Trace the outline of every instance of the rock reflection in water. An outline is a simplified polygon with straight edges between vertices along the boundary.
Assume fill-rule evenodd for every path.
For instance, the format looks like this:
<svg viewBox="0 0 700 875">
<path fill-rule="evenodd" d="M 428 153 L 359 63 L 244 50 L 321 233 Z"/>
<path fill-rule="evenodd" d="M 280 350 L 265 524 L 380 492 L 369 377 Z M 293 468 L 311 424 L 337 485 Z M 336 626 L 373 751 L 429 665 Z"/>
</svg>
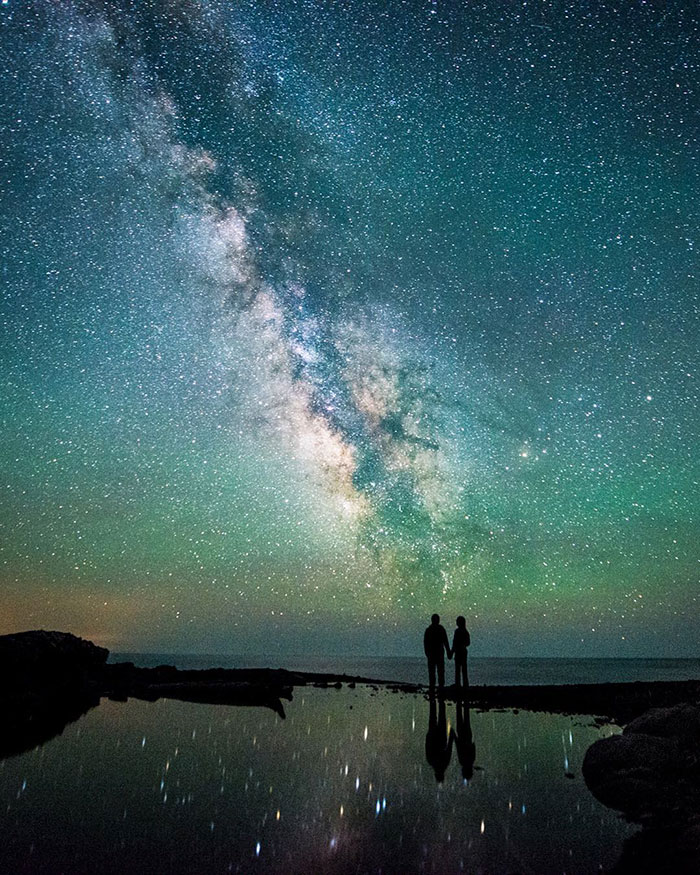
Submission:
<svg viewBox="0 0 700 875">
<path fill-rule="evenodd" d="M 0 725 L 0 760 L 22 754 L 46 743 L 63 732 L 67 725 L 78 720 L 91 709 L 99 705 L 99 697 L 83 690 L 60 690 L 54 695 L 29 696 L 22 700 L 0 698 L 0 711 L 2 718 Z"/>
<path fill-rule="evenodd" d="M 434 727 L 453 754 L 439 785 L 432 763 L 426 763 L 426 733 L 433 723 L 431 704 L 419 697 L 362 688 L 337 690 L 298 690 L 283 722 L 272 711 L 166 701 L 105 702 L 44 747 L 0 764 L 0 824 L 5 840 L 0 850 L 0 871 L 67 872 L 411 872 L 591 872 L 614 861 L 631 829 L 591 797 L 580 778 L 566 780 L 567 770 L 578 775 L 584 752 L 602 731 L 567 717 L 524 713 L 474 712 L 435 702 Z"/>
</svg>

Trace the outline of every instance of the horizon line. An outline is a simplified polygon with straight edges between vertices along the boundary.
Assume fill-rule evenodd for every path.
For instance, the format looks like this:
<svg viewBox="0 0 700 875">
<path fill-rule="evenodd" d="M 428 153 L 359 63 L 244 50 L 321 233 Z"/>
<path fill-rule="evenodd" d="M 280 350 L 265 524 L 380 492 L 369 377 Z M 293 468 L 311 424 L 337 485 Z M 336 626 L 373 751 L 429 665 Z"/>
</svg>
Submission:
<svg viewBox="0 0 700 875">
<path fill-rule="evenodd" d="M 482 654 L 474 655 L 470 654 L 469 659 L 494 659 L 505 660 L 509 659 L 574 660 L 637 660 L 641 659 L 674 660 L 700 660 L 700 654 L 693 656 L 671 656 L 649 655 L 628 656 L 604 655 L 593 656 L 559 655 L 513 655 L 509 656 Z M 163 650 L 109 650 L 109 654 L 149 656 L 163 655 L 172 656 L 187 656 L 225 658 L 237 657 L 256 658 L 263 655 L 262 653 L 177 651 Z M 356 654 L 352 655 L 327 653 L 285 653 L 271 658 L 279 659 L 292 658 L 304 659 L 308 658 L 359 659 L 418 659 L 422 661 L 426 658 L 421 655 L 391 654 Z"/>
</svg>

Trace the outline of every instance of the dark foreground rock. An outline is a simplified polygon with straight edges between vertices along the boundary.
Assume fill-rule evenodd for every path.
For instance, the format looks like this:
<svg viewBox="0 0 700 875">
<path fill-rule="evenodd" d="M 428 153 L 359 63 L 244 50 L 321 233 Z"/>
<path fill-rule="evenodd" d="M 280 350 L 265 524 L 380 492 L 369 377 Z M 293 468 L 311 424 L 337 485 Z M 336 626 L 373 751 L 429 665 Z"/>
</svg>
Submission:
<svg viewBox="0 0 700 875">
<path fill-rule="evenodd" d="M 674 707 L 653 709 L 631 722 L 621 735 L 597 741 L 587 750 L 582 769 L 587 786 L 602 803 L 623 813 L 629 819 L 642 825 L 642 832 L 627 843 L 622 857 L 613 872 L 620 873 L 647 873 L 663 871 L 678 873 L 700 872 L 700 708 L 699 704 L 685 703 Z"/>
</svg>

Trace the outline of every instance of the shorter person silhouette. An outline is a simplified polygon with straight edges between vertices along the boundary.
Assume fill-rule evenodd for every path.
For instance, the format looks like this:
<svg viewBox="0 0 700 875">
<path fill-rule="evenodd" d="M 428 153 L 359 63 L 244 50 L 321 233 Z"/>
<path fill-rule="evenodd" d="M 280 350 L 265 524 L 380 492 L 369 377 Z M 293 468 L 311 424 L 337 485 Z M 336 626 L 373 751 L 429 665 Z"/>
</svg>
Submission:
<svg viewBox="0 0 700 875">
<path fill-rule="evenodd" d="M 429 685 L 431 693 L 435 688 L 435 676 L 437 672 L 438 687 L 441 691 L 444 687 L 444 675 L 445 671 L 444 660 L 444 654 L 451 658 L 449 643 L 446 631 L 440 623 L 440 617 L 437 613 L 431 616 L 431 625 L 426 628 L 424 635 L 424 651 L 428 661 L 429 679 Z"/>
<path fill-rule="evenodd" d="M 455 685 L 458 689 L 461 688 L 467 689 L 469 685 L 467 669 L 467 649 L 470 644 L 470 635 L 466 627 L 466 621 L 463 616 L 459 616 L 456 621 L 457 627 L 454 632 L 452 648 L 452 654 L 454 658 L 455 666 Z"/>
</svg>

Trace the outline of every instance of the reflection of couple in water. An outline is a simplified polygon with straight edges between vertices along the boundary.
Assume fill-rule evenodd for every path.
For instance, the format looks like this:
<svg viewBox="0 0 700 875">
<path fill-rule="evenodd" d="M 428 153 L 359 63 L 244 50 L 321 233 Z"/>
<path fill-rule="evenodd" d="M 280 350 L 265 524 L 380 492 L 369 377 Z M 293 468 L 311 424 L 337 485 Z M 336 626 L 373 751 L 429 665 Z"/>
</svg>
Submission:
<svg viewBox="0 0 700 875">
<path fill-rule="evenodd" d="M 429 725 L 425 743 L 426 759 L 435 772 L 436 779 L 440 784 L 443 780 L 451 758 L 453 744 L 456 749 L 464 780 L 468 782 L 472 778 L 476 751 L 471 729 L 469 707 L 461 699 L 456 702 L 456 726 L 448 729 L 445 702 L 443 698 L 437 699 L 430 695 L 430 706 Z"/>
<path fill-rule="evenodd" d="M 467 661 L 467 649 L 470 644 L 470 636 L 466 626 L 466 619 L 462 616 L 457 617 L 452 646 L 450 647 L 446 631 L 440 623 L 440 617 L 437 613 L 431 616 L 431 624 L 424 632 L 424 651 L 428 661 L 429 680 L 431 692 L 435 687 L 435 676 L 437 672 L 438 689 L 442 690 L 444 686 L 445 665 L 444 656 L 446 651 L 448 659 L 454 658 L 455 666 L 455 687 L 465 690 L 468 686 Z"/>
</svg>

